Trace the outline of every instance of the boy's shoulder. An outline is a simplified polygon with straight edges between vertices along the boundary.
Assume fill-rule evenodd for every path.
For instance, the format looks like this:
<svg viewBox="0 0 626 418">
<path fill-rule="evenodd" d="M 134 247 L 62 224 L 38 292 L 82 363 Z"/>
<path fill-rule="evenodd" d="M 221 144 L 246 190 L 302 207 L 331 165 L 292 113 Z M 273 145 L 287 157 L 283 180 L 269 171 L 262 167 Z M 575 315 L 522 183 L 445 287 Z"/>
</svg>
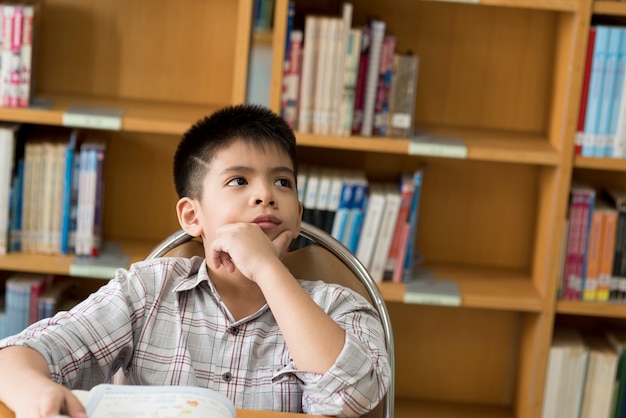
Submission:
<svg viewBox="0 0 626 418">
<path fill-rule="evenodd" d="M 166 280 L 171 281 L 179 281 L 193 277 L 197 277 L 200 270 L 204 262 L 204 258 L 196 256 L 191 258 L 179 257 L 163 257 L 139 261 L 131 264 L 128 270 L 130 276 L 139 276 L 143 280 L 151 278 L 157 279 L 160 281 Z"/>
</svg>

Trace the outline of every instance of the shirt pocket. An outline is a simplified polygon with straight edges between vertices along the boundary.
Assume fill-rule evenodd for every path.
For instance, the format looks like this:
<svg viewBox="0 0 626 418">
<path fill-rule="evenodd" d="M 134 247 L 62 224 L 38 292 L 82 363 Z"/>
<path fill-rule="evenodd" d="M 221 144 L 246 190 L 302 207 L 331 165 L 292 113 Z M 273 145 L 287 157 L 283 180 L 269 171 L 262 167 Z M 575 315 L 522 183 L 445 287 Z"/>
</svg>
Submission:
<svg viewBox="0 0 626 418">
<path fill-rule="evenodd" d="M 298 378 L 293 371 L 283 365 L 267 366 L 256 369 L 255 378 L 250 393 L 252 397 L 248 399 L 252 404 L 246 406 L 252 409 L 257 409 L 298 413 L 302 411 L 302 382 Z"/>
</svg>

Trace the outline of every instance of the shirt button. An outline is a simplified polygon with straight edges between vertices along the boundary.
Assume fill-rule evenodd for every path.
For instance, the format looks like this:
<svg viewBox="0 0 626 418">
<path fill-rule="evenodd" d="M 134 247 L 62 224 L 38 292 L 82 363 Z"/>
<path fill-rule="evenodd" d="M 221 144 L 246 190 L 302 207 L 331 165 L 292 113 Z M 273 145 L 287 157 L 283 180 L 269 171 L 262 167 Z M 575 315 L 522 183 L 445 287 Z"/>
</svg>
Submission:
<svg viewBox="0 0 626 418">
<path fill-rule="evenodd" d="M 226 382 L 227 382 L 231 381 L 232 377 L 231 373 L 229 372 L 225 372 L 224 374 L 223 372 L 222 379 Z"/>
<path fill-rule="evenodd" d="M 234 326 L 236 327 L 231 327 L 229 330 L 229 332 L 233 335 L 238 335 L 239 331 L 239 327 Z"/>
</svg>

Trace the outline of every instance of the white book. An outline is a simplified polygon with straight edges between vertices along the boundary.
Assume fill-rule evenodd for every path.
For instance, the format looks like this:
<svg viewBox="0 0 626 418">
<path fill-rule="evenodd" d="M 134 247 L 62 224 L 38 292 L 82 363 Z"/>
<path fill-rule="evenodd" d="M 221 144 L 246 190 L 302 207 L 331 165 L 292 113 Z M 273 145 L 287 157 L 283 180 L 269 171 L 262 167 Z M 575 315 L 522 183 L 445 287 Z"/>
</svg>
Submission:
<svg viewBox="0 0 626 418">
<path fill-rule="evenodd" d="M 341 113 L 344 100 L 344 87 L 346 83 L 346 74 L 347 57 L 350 53 L 349 46 L 349 39 L 351 30 L 352 22 L 353 7 L 351 3 L 345 2 L 342 4 L 341 31 L 339 35 L 338 46 L 334 60 L 336 67 L 334 72 L 335 76 L 335 83 L 332 88 L 333 96 L 332 102 L 331 119 L 330 133 L 342 135 L 343 130 Z"/>
<path fill-rule="evenodd" d="M 305 18 L 304 37 L 302 64 L 302 73 L 300 82 L 299 105 L 297 130 L 302 133 L 311 133 L 313 128 L 313 101 L 315 89 L 316 71 L 317 53 L 319 42 L 319 25 L 318 18 L 308 14 Z"/>
<path fill-rule="evenodd" d="M 386 192 L 383 183 L 372 183 L 369 188 L 366 208 L 362 227 L 357 246 L 356 255 L 366 269 L 370 268 L 374 248 L 376 244 L 386 205 Z"/>
<path fill-rule="evenodd" d="M 372 256 L 369 272 L 373 279 L 377 282 L 382 282 L 389 252 L 393 238 L 396 223 L 402 200 L 398 185 L 391 183 L 385 185 L 386 201 L 385 207 L 378 235 Z"/>
<path fill-rule="evenodd" d="M 33 33 L 35 6 L 24 4 L 23 9 L 22 42 L 20 56 L 21 63 L 20 66 L 20 77 L 18 89 L 18 107 L 28 107 L 30 102 L 31 90 L 32 62 Z"/>
<path fill-rule="evenodd" d="M 50 248 L 49 250 L 51 254 L 61 254 L 61 234 L 63 214 L 63 207 L 64 203 L 63 198 L 64 194 L 66 155 L 66 150 L 68 145 L 68 141 L 62 141 L 54 144 L 54 178 L 52 196 L 52 216 L 50 237 Z"/>
<path fill-rule="evenodd" d="M 0 254 L 4 254 L 8 252 L 8 237 L 9 233 L 8 228 L 9 222 L 10 200 L 10 192 L 11 188 L 12 174 L 14 167 L 15 135 L 16 125 L 1 124 L 0 127 Z"/>
<path fill-rule="evenodd" d="M 589 351 L 579 332 L 573 329 L 555 328 L 552 344 L 550 348 L 544 393 L 542 418 L 569 418 L 579 416 L 584 386 L 585 375 L 589 355 Z"/>
<path fill-rule="evenodd" d="M 382 46 L 385 35 L 385 31 L 386 25 L 384 21 L 375 20 L 371 22 L 371 42 L 369 52 L 368 66 L 366 79 L 365 94 L 363 113 L 363 123 L 361 129 L 361 135 L 366 136 L 371 136 L 373 131 L 375 102 L 377 93 L 378 79 L 382 50 Z"/>
<path fill-rule="evenodd" d="M 328 118 L 330 90 L 333 65 L 332 60 L 333 56 L 334 40 L 336 32 L 336 19 L 324 16 L 319 17 L 319 38 L 315 75 L 315 84 L 313 104 L 313 133 L 318 134 L 324 134 L 328 126 Z"/>
<path fill-rule="evenodd" d="M 342 85 L 337 88 L 341 94 L 338 112 L 338 120 L 336 130 L 337 135 L 351 135 L 354 105 L 355 91 L 360 56 L 361 42 L 361 29 L 350 29 L 347 44 L 347 48 L 344 60 Z"/>
<path fill-rule="evenodd" d="M 157 386 L 98 384 L 88 391 L 84 390 L 72 390 L 73 394 L 79 399 L 84 406 L 89 417 L 93 418 L 120 417 L 147 418 L 173 416 L 183 416 L 187 418 L 201 418 L 205 417 L 222 418 L 235 418 L 236 410 L 233 402 L 224 395 L 212 389 L 194 386 Z"/>
<path fill-rule="evenodd" d="M 589 357 L 585 381 L 583 399 L 580 414 L 580 418 L 595 418 L 608 417 L 611 409 L 611 402 L 619 357 L 617 351 L 613 349 L 608 341 L 605 337 L 594 336 L 585 337 L 589 350 Z"/>
<path fill-rule="evenodd" d="M 42 144 L 43 148 L 42 156 L 43 168 L 43 173 L 41 187 L 40 216 L 41 222 L 39 226 L 39 230 L 36 251 L 37 253 L 46 254 L 50 254 L 51 241 L 53 202 L 54 198 L 53 194 L 54 184 L 54 170 L 55 160 L 54 143 L 48 140 Z"/>
</svg>

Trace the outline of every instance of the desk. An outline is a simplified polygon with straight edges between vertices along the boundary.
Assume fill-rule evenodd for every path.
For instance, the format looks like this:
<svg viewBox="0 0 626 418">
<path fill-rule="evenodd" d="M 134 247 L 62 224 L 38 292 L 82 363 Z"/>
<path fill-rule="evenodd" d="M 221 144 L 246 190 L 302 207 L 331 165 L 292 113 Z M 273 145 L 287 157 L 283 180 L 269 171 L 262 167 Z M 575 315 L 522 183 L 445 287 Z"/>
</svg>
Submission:
<svg viewBox="0 0 626 418">
<path fill-rule="evenodd" d="M 300 418 L 313 417 L 312 415 L 291 413 L 281 413 L 279 412 L 263 411 L 243 410 L 237 409 L 237 418 Z M 15 418 L 13 412 L 7 408 L 4 404 L 0 402 L 0 418 Z M 315 416 L 315 418 L 325 418 L 320 416 Z"/>
</svg>

